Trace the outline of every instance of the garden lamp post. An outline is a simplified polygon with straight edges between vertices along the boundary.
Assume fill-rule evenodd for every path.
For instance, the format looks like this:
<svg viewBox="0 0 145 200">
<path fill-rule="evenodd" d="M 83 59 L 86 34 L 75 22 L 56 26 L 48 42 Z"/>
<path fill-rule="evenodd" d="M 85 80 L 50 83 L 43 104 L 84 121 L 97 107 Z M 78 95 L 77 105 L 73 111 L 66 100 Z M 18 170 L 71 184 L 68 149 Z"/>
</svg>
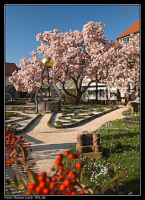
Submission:
<svg viewBox="0 0 145 200">
<path fill-rule="evenodd" d="M 49 68 L 50 70 L 53 64 L 53 60 L 49 57 L 44 57 L 42 60 L 42 64 L 44 67 L 42 70 L 42 75 L 45 68 L 46 69 L 48 74 L 48 85 L 49 97 L 48 95 L 50 101 L 50 90 L 49 77 Z M 41 78 L 42 80 L 42 77 Z"/>
<path fill-rule="evenodd" d="M 44 57 L 42 60 L 42 64 L 44 67 L 43 69 L 42 67 L 41 76 L 41 84 L 36 94 L 36 112 L 38 112 L 38 91 L 39 93 L 41 86 L 42 88 L 43 80 L 43 75 L 45 68 L 47 70 L 48 74 L 48 86 L 49 84 L 49 68 L 51 68 L 53 64 L 53 60 L 49 57 Z M 50 85 L 49 87 L 49 99 L 50 97 Z"/>
<path fill-rule="evenodd" d="M 51 58 L 47 56 L 46 56 L 42 59 L 42 63 L 43 67 L 41 73 L 41 84 L 36 94 L 36 112 L 38 112 L 38 93 L 42 87 L 43 81 L 43 76 L 44 70 L 46 70 L 48 75 L 48 90 L 49 94 L 48 97 L 48 101 L 51 101 L 50 89 L 49 78 L 49 70 L 53 71 L 52 72 L 52 77 L 53 85 L 58 94 L 59 98 L 60 101 L 60 93 L 54 81 L 54 72 L 52 68 L 53 62 L 52 58 Z M 45 102 L 45 109 L 46 107 L 46 100 Z"/>
</svg>

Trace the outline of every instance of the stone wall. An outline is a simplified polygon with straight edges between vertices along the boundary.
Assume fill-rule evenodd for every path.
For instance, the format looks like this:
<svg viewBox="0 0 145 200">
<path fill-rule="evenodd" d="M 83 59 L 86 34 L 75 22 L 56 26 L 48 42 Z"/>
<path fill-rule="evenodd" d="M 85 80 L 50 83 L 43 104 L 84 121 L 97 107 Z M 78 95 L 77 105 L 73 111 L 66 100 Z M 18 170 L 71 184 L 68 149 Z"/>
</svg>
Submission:
<svg viewBox="0 0 145 200">
<path fill-rule="evenodd" d="M 38 102 L 38 110 L 39 112 L 46 111 L 54 112 L 61 111 L 61 101 L 42 101 Z"/>
</svg>

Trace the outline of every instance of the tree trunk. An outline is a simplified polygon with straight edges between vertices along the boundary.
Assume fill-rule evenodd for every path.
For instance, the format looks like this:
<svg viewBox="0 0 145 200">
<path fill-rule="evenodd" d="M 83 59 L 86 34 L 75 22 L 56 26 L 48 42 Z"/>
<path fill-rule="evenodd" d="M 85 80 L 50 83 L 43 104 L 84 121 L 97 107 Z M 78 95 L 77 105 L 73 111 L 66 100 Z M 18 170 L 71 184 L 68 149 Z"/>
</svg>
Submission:
<svg viewBox="0 0 145 200">
<path fill-rule="evenodd" d="M 129 91 L 127 91 L 127 104 L 129 102 L 130 98 L 129 99 L 130 94 L 129 96 Z"/>
<path fill-rule="evenodd" d="M 38 92 L 36 92 L 35 97 L 35 112 L 38 112 L 38 101 L 37 96 Z"/>
<path fill-rule="evenodd" d="M 130 100 L 130 93 L 129 95 L 130 89 L 130 85 L 128 83 L 127 94 L 127 104 Z"/>
<path fill-rule="evenodd" d="M 81 101 L 82 93 L 79 91 L 78 91 L 76 99 L 76 103 L 79 103 Z"/>
<path fill-rule="evenodd" d="M 94 82 L 92 79 L 87 86 L 82 90 L 81 91 L 81 87 L 82 79 L 81 82 L 79 85 L 79 86 L 78 88 L 77 79 L 76 81 L 73 77 L 73 80 L 76 86 L 76 89 L 77 95 L 72 94 L 66 90 L 64 86 L 65 84 L 65 82 L 61 82 L 62 84 L 62 88 L 65 93 L 70 96 L 74 98 L 75 100 L 76 98 L 76 102 L 79 103 L 84 92 L 86 92 L 87 88 L 89 87 L 92 82 Z"/>
</svg>

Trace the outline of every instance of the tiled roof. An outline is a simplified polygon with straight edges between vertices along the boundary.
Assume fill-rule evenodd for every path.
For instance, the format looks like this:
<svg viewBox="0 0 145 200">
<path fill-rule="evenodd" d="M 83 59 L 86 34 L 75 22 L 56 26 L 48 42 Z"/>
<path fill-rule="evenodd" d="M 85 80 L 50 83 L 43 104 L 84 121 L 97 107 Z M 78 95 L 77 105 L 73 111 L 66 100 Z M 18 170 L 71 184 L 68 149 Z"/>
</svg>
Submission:
<svg viewBox="0 0 145 200">
<path fill-rule="evenodd" d="M 6 61 L 5 66 L 5 76 L 11 76 L 12 74 L 15 70 L 18 71 L 19 70 L 15 63 L 7 63 Z"/>
<path fill-rule="evenodd" d="M 114 46 L 115 48 L 119 45 L 119 41 L 117 39 Z"/>
<path fill-rule="evenodd" d="M 132 33 L 140 32 L 140 20 L 138 20 L 126 30 L 120 35 L 116 38 L 118 39 L 131 34 Z"/>
<path fill-rule="evenodd" d="M 5 88 L 6 93 L 7 92 L 11 90 L 11 89 L 15 87 L 12 85 L 7 85 Z"/>
</svg>

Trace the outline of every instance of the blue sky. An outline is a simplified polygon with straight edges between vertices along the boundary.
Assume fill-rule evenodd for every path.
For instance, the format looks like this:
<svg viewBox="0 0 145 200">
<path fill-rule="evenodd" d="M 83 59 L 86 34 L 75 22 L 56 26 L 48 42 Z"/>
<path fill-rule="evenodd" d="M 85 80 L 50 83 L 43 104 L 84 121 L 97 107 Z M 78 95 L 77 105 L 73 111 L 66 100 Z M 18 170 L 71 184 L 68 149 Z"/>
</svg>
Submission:
<svg viewBox="0 0 145 200">
<path fill-rule="evenodd" d="M 82 31 L 83 25 L 88 23 L 89 21 L 100 22 L 105 23 L 105 27 L 103 28 L 105 37 L 109 39 L 109 43 L 112 39 L 115 43 L 116 38 L 130 26 L 140 18 L 140 5 L 129 5 L 124 9 L 128 11 L 124 14 L 122 11 L 125 5 L 96 5 L 77 5 L 79 4 L 73 5 L 25 5 L 11 5 L 7 4 L 5 7 L 5 62 L 12 62 L 19 66 L 19 60 L 24 57 L 27 59 L 33 56 L 29 55 L 34 49 L 37 53 L 37 47 L 41 43 L 36 41 L 36 35 L 45 31 L 53 30 L 55 28 L 64 33 L 71 30 L 77 30 Z"/>
</svg>

